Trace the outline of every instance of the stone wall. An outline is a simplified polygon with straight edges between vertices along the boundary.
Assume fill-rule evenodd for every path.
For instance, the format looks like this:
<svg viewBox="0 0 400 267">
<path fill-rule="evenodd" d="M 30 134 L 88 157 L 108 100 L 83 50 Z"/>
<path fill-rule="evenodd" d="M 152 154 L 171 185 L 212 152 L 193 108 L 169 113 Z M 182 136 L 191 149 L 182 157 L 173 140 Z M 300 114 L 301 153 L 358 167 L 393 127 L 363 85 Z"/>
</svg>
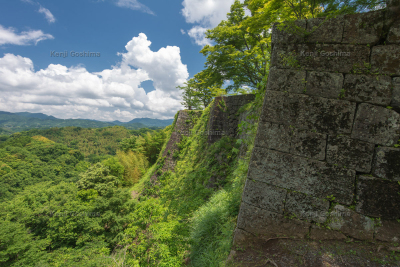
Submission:
<svg viewBox="0 0 400 267">
<path fill-rule="evenodd" d="M 176 160 L 174 157 L 174 153 L 178 150 L 178 145 L 181 141 L 183 136 L 189 136 L 191 130 L 194 126 L 198 118 L 200 118 L 202 114 L 202 111 L 196 111 L 182 110 L 178 111 L 176 120 L 173 125 L 173 127 L 170 138 L 167 142 L 165 149 L 162 153 L 162 157 L 165 157 L 164 163 L 161 171 L 164 172 L 169 171 L 174 171 Z M 153 182 L 156 181 L 159 174 L 155 173 L 150 177 Z"/>
<path fill-rule="evenodd" d="M 194 133 L 197 134 L 207 135 L 210 144 L 218 140 L 225 135 L 233 137 L 237 137 L 237 131 L 241 118 L 238 112 L 241 107 L 255 99 L 255 96 L 250 94 L 248 95 L 226 96 L 220 97 L 216 97 L 213 105 L 211 108 L 210 116 L 207 129 L 207 133 Z M 177 118 L 172 131 L 171 136 L 167 143 L 166 147 L 162 154 L 165 159 L 162 169 L 162 173 L 169 170 L 174 171 L 176 161 L 174 158 L 174 154 L 178 149 L 178 145 L 181 141 L 183 136 L 189 136 L 195 124 L 202 114 L 202 111 L 180 110 L 182 111 L 178 111 Z M 157 174 L 153 174 L 152 180 L 157 180 Z M 242 115 L 242 119 L 246 119 Z"/>
<path fill-rule="evenodd" d="M 255 99 L 255 95 L 251 94 L 246 95 L 226 96 L 216 97 L 213 105 L 211 108 L 210 117 L 208 125 L 208 139 L 209 143 L 213 143 L 218 140 L 224 135 L 232 137 L 237 138 L 238 131 L 238 127 L 240 119 L 239 109 L 248 103 L 249 103 Z"/>
<path fill-rule="evenodd" d="M 202 114 L 202 111 L 196 111 L 182 110 L 178 112 L 177 119 L 173 130 L 172 131 L 171 136 L 162 155 L 165 159 L 162 171 L 164 172 L 170 170 L 174 171 L 175 164 L 175 160 L 173 156 L 174 152 L 178 150 L 177 144 L 181 141 L 183 136 L 189 136 L 191 130 L 194 126 L 198 118 L 200 118 Z"/>
<path fill-rule="evenodd" d="M 400 15 L 383 11 L 376 12 L 342 16 L 328 20 L 314 19 L 295 22 L 309 34 L 295 35 L 277 26 L 273 29 L 271 66 L 264 103 L 243 195 L 234 241 L 238 244 L 256 236 L 260 238 L 289 237 L 319 239 L 344 239 L 348 237 L 365 240 L 400 242 L 400 150 L 397 146 L 400 134 L 400 99 Z"/>
</svg>

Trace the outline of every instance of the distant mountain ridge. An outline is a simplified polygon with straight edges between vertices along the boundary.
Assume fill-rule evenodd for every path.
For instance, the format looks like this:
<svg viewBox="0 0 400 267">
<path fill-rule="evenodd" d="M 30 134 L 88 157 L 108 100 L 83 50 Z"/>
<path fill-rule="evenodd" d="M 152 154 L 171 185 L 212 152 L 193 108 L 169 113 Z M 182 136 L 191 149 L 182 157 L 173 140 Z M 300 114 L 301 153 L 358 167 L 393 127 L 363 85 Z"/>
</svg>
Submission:
<svg viewBox="0 0 400 267">
<path fill-rule="evenodd" d="M 123 126 L 129 129 L 152 128 L 163 128 L 173 123 L 173 119 L 164 120 L 145 118 L 137 118 L 127 122 L 122 122 L 118 121 L 108 122 L 86 119 L 61 119 L 41 113 L 37 113 L 21 112 L 15 113 L 0 111 L 0 134 L 9 134 L 15 132 L 23 131 L 31 129 L 37 129 L 59 127 L 65 127 L 72 126 L 86 128 L 99 128 L 111 126 Z"/>
</svg>

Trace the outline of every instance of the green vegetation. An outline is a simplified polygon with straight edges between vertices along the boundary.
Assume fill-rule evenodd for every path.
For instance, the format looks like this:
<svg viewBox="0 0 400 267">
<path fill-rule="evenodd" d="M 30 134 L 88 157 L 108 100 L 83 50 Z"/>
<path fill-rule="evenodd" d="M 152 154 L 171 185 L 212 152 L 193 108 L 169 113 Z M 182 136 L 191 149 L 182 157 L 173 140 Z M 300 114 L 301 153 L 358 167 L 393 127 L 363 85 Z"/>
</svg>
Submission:
<svg viewBox="0 0 400 267">
<path fill-rule="evenodd" d="M 171 124 L 172 120 L 145 119 L 147 118 L 138 119 L 140 118 L 134 119 L 132 121 L 124 123 L 118 121 L 110 122 L 106 122 L 82 119 L 58 119 L 54 117 L 39 113 L 30 113 L 26 112 L 22 113 L 12 113 L 0 111 L 0 135 L 9 134 L 17 132 L 24 131 L 31 129 L 45 129 L 57 127 L 69 127 L 94 128 L 99 128 L 117 126 L 123 126 L 128 129 L 137 129 L 146 128 L 157 129 L 165 127 Z"/>
<path fill-rule="evenodd" d="M 232 236 L 239 208 L 242 190 L 247 172 L 249 158 L 238 160 L 239 145 L 233 139 L 225 137 L 210 146 L 207 142 L 207 136 L 201 135 L 192 135 L 183 139 L 179 145 L 175 172 L 159 172 L 163 165 L 164 158 L 159 158 L 152 172 L 158 174 L 157 180 L 152 180 L 150 172 L 142 178 L 139 184 L 134 186 L 133 190 L 139 193 L 135 211 L 131 213 L 132 221 L 125 231 L 124 241 L 121 245 L 127 251 L 126 258 L 126 264 L 130 266 L 182 266 L 184 259 L 190 261 L 193 266 L 217 266 L 224 261 L 230 250 Z M 194 126 L 193 132 L 202 132 L 206 130 L 210 112 L 209 106 Z"/>
<path fill-rule="evenodd" d="M 182 87 L 184 98 L 184 105 L 188 107 L 205 108 L 215 96 L 233 92 L 249 93 L 263 89 L 260 85 L 268 74 L 271 54 L 271 36 L 273 26 L 279 21 L 278 29 L 306 38 L 321 25 L 307 31 L 293 23 L 297 20 L 320 17 L 330 18 L 338 15 L 369 11 L 385 7 L 387 2 L 375 0 L 345 0 L 341 1 L 329 0 L 282 1 L 278 0 L 247 0 L 242 3 L 236 0 L 227 15 L 227 19 L 221 22 L 217 27 L 207 30 L 206 36 L 214 45 L 205 45 L 200 52 L 206 57 L 205 69 L 195 75 Z M 299 69 L 299 64 L 293 56 L 287 54 L 284 58 L 285 64 Z M 225 89 L 221 88 L 225 81 L 231 81 Z M 246 17 L 244 9 L 250 10 L 250 15 Z M 203 104 L 198 107 L 198 103 Z"/>
<path fill-rule="evenodd" d="M 174 172 L 162 170 L 165 160 L 162 156 L 175 124 L 162 130 L 129 130 L 121 126 L 115 126 L 97 129 L 78 127 L 39 129 L 8 135 L 12 131 L 29 127 L 39 127 L 36 120 L 54 123 L 57 119 L 43 117 L 39 114 L 24 120 L 0 131 L 0 205 L 0 265 L 5 266 L 181 266 L 189 264 L 193 266 L 223 266 L 229 253 L 252 148 L 258 123 L 243 122 L 238 125 L 245 137 L 238 140 L 225 136 L 213 144 L 209 144 L 206 135 L 199 134 L 206 132 L 213 98 L 231 91 L 238 93 L 253 92 L 257 95 L 255 101 L 242 108 L 240 112 L 246 112 L 248 121 L 257 121 L 263 99 L 269 67 L 271 27 L 276 22 L 289 21 L 281 27 L 287 29 L 295 19 L 350 13 L 375 7 L 380 2 L 368 1 L 313 1 L 289 2 L 274 0 L 247 0 L 243 4 L 236 0 L 232 7 L 227 20 L 207 32 L 207 37 L 214 42 L 215 46 L 205 46 L 201 52 L 207 57 L 205 69 L 196 75 L 183 87 L 184 103 L 188 109 L 206 108 L 199 119 L 193 117 L 189 122 L 194 124 L 192 135 L 182 138 L 175 151 L 168 151 L 176 161 Z M 233 83 L 225 89 L 220 88 L 227 79 Z M 220 102 L 220 109 L 226 110 L 225 102 Z M 245 8 L 250 10 L 251 16 L 245 16 Z M 288 58 L 287 64 L 297 63 Z M 333 196 L 327 196 L 329 200 L 334 201 Z"/>
<path fill-rule="evenodd" d="M 129 138 L 140 140 L 134 147 L 116 151 L 115 156 L 99 154 L 99 158 L 105 159 L 91 165 L 89 156 L 85 159 L 84 153 L 79 150 L 36 134 L 41 131 L 58 140 L 84 139 L 91 133 L 100 133 L 114 130 L 118 133 L 126 128 L 118 127 L 99 129 L 80 129 L 71 127 L 64 129 L 36 130 L 0 137 L 0 265 L 8 266 L 113 266 L 118 256 L 111 253 L 122 239 L 121 234 L 130 222 L 130 215 L 135 206 L 128 187 L 136 183 L 147 170 L 150 161 L 154 160 L 152 154 L 160 151 L 169 128 L 156 131 L 145 129 L 129 132 L 137 134 L 121 140 L 121 144 L 128 143 Z M 112 134 L 100 135 L 108 138 L 114 136 Z M 73 138 L 67 134 L 74 133 Z"/>
<path fill-rule="evenodd" d="M 124 139 L 134 136 L 138 137 L 141 136 L 151 140 L 151 135 L 157 132 L 159 136 L 162 130 L 153 130 L 146 128 L 135 130 L 129 130 L 121 126 L 112 126 L 114 127 L 98 128 L 97 129 L 77 127 L 54 128 L 48 129 L 33 129 L 25 132 L 17 133 L 9 137 L 12 139 L 16 136 L 25 136 L 29 137 L 36 136 L 43 136 L 55 142 L 64 144 L 73 149 L 79 149 L 92 163 L 101 161 L 104 157 L 104 155 L 115 155 L 122 142 L 128 142 Z M 8 138 L 7 136 L 3 136 L 3 138 Z"/>
</svg>

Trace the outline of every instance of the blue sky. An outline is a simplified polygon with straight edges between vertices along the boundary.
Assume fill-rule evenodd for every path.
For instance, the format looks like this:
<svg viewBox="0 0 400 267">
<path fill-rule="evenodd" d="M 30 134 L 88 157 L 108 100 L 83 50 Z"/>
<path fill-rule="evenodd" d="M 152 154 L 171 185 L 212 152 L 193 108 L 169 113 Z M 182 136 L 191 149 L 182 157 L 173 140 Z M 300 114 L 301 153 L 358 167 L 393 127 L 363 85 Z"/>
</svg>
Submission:
<svg viewBox="0 0 400 267">
<path fill-rule="evenodd" d="M 33 0 L 8 0 L 0 2 L 0 110 L 14 112 L 26 111 L 31 112 L 40 112 L 62 118 L 84 118 L 102 120 L 116 120 L 127 121 L 139 117 L 145 117 L 165 119 L 173 117 L 177 110 L 182 109 L 180 92 L 175 88 L 203 69 L 205 59 L 199 52 L 204 44 L 210 44 L 204 37 L 204 31 L 208 28 L 215 27 L 225 16 L 234 0 L 188 0 L 172 1 L 150 0 L 140 2 L 136 0 L 71 0 L 67 1 Z M 73 52 L 91 52 L 97 55 L 90 57 L 73 57 Z M 57 52 L 65 52 L 68 56 L 57 56 Z"/>
</svg>

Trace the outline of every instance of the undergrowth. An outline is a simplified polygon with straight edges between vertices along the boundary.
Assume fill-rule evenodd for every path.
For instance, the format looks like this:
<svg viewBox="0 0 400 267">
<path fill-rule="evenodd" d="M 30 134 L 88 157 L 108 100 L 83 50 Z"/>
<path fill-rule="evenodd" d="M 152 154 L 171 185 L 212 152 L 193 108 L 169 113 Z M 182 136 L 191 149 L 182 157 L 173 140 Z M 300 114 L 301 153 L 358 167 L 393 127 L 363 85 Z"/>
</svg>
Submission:
<svg viewBox="0 0 400 267">
<path fill-rule="evenodd" d="M 238 143 L 236 139 L 225 136 L 213 144 L 208 144 L 206 135 L 197 134 L 207 132 L 207 124 L 209 120 L 211 103 L 204 111 L 202 115 L 197 121 L 190 136 L 183 138 L 178 147 L 180 151 L 173 153 L 176 160 L 175 172 L 161 172 L 164 160 L 161 152 L 157 162 L 132 189 L 138 194 L 135 201 L 135 210 L 131 214 L 131 222 L 123 233 L 123 238 L 114 254 L 119 256 L 119 266 L 223 266 L 231 248 L 232 238 L 239 210 L 244 182 L 246 178 L 252 144 L 254 140 L 256 127 L 247 127 L 243 124 L 241 128 L 252 133 L 246 135 L 246 139 Z M 243 142 L 247 143 L 247 155 L 239 159 L 238 155 Z M 153 174 L 158 174 L 156 179 L 151 178 Z"/>
</svg>

